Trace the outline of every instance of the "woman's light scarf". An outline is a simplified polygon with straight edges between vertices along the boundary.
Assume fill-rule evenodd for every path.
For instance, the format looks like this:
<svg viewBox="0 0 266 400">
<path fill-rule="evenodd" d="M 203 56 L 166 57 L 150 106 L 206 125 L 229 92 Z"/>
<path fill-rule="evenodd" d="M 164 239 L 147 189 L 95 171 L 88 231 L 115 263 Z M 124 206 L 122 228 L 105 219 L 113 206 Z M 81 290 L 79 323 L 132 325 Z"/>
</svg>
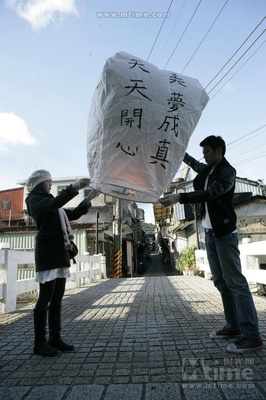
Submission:
<svg viewBox="0 0 266 400">
<path fill-rule="evenodd" d="M 72 233 L 68 217 L 64 209 L 63 208 L 59 208 L 58 211 L 59 216 L 62 230 L 64 239 L 65 249 L 68 250 L 73 250 L 73 246 L 71 243 L 71 242 L 74 238 L 73 234 Z"/>
</svg>

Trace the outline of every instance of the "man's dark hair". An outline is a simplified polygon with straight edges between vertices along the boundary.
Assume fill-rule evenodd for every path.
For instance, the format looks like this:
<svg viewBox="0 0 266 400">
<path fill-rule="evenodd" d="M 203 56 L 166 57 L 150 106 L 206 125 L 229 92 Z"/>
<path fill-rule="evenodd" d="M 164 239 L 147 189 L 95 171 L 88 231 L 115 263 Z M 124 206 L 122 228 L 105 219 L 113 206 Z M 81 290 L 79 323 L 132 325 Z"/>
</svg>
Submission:
<svg viewBox="0 0 266 400">
<path fill-rule="evenodd" d="M 224 156 L 226 151 L 226 147 L 225 142 L 222 138 L 221 136 L 216 136 L 212 135 L 207 137 L 200 143 L 201 148 L 202 147 L 206 145 L 210 146 L 213 150 L 218 149 L 216 148 L 221 147 L 222 151 L 222 156 Z"/>
</svg>

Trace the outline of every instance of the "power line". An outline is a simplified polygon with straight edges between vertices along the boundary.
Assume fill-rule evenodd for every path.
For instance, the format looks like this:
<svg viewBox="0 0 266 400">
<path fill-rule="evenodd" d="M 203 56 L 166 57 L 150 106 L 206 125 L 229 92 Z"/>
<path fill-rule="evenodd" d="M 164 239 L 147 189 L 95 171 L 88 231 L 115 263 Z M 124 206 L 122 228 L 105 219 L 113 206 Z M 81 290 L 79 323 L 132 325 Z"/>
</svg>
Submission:
<svg viewBox="0 0 266 400">
<path fill-rule="evenodd" d="M 252 151 L 262 147 L 266 145 L 266 143 L 263 144 L 258 146 L 257 146 L 242 153 L 236 155 L 236 156 L 230 157 L 230 159 L 231 159 L 242 156 L 243 155 L 251 152 Z"/>
<path fill-rule="evenodd" d="M 156 63 L 158 62 L 168 42 L 171 36 L 178 21 L 180 16 L 181 16 L 183 10 L 187 0 L 184 0 L 183 6 L 182 7 L 177 17 L 173 27 L 169 35 L 161 52 L 159 56 L 156 61 Z"/>
<path fill-rule="evenodd" d="M 152 47 L 148 56 L 147 61 L 148 61 L 150 57 L 154 47 L 157 41 L 161 31 L 165 22 L 166 18 L 166 16 L 165 17 L 162 23 L 158 33 L 156 37 Z M 173 0 L 171 0 L 171 2 L 168 8 L 167 13 L 166 15 L 167 15 L 168 14 L 173 2 Z"/>
<path fill-rule="evenodd" d="M 174 49 L 167 62 L 164 67 L 164 69 L 166 68 L 175 51 L 176 50 L 184 35 L 189 26 L 197 11 L 202 1 L 203 0 L 199 0 L 199 2 L 194 12 L 187 25 Z"/>
<path fill-rule="evenodd" d="M 241 45 L 230 58 L 218 72 L 212 79 L 205 87 L 205 90 L 216 78 L 228 64 L 237 53 L 240 50 L 250 37 L 256 30 L 261 24 L 264 21 L 265 17 L 259 22 L 259 23 L 248 36 L 245 40 Z"/>
<path fill-rule="evenodd" d="M 256 137 L 260 135 L 266 133 L 263 131 L 259 133 L 258 134 L 253 136 L 253 137 L 247 139 L 241 143 L 240 142 L 239 146 L 241 146 L 245 143 L 250 140 L 252 140 Z M 238 146 L 238 145 L 236 145 L 232 147 L 231 146 L 229 150 L 231 150 Z M 242 138 L 239 139 L 242 140 Z"/>
<path fill-rule="evenodd" d="M 248 159 L 242 160 L 244 161 L 236 164 L 235 165 L 235 166 L 239 166 L 246 163 L 253 161 L 265 156 L 266 154 L 266 152 L 262 152 L 264 153 L 259 153 L 259 154 Z"/>
<path fill-rule="evenodd" d="M 223 88 L 225 86 L 244 66 L 255 54 L 265 43 L 265 40 L 252 54 L 242 65 L 240 68 L 238 68 L 236 72 L 231 76 L 229 80 L 227 80 L 225 84 L 211 97 L 209 101 L 213 99 Z"/>
<path fill-rule="evenodd" d="M 214 56 L 207 65 L 204 70 L 200 73 L 199 77 L 202 76 L 202 75 L 209 67 L 220 52 L 223 47 L 231 37 L 233 34 L 237 29 L 244 19 L 253 5 L 255 1 L 256 0 L 253 0 L 251 4 L 249 6 L 247 10 L 241 18 L 240 20 L 234 28 L 230 33 L 222 44 L 219 48 L 215 55 Z"/>
<path fill-rule="evenodd" d="M 214 86 L 208 93 L 208 96 L 218 85 L 228 74 L 235 66 L 244 56 L 257 41 L 265 32 L 266 30 L 266 28 L 255 40 L 242 55 L 233 65 L 223 76 Z"/>
<path fill-rule="evenodd" d="M 265 124 L 260 127 L 244 135 L 237 139 L 232 142 L 231 142 L 226 145 L 226 146 L 228 150 L 228 147 L 234 143 L 235 143 L 252 134 L 266 127 L 266 124 Z M 179 173 L 183 172 L 184 168 L 182 168 L 176 172 L 176 174 Z M 198 160 L 199 161 L 203 160 L 203 157 Z M 262 131 L 261 133 L 263 133 Z"/>
<path fill-rule="evenodd" d="M 217 20 L 225 7 L 229 0 L 226 0 L 226 1 L 216 17 L 212 24 L 201 41 L 192 55 L 185 66 L 181 72 L 181 74 L 182 74 L 191 61 L 198 50 L 211 30 Z"/>
<path fill-rule="evenodd" d="M 253 131 L 246 134 L 237 139 L 232 142 L 231 141 L 228 145 L 227 143 L 227 147 L 240 140 L 258 131 L 259 130 L 264 129 L 262 128 L 266 127 L 266 124 L 265 124 L 260 127 L 254 130 Z"/>
</svg>

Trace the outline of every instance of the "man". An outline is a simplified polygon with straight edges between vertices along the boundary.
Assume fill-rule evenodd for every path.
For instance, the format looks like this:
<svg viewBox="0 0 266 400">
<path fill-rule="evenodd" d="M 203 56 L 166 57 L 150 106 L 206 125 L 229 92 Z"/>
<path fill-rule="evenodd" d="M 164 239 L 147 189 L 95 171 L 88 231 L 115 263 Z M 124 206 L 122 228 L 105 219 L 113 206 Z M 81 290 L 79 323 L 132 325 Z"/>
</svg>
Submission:
<svg viewBox="0 0 266 400">
<path fill-rule="evenodd" d="M 236 216 L 232 203 L 235 187 L 236 171 L 224 157 L 226 149 L 224 139 L 212 135 L 206 138 L 200 143 L 206 163 L 200 163 L 186 153 L 183 161 L 198 173 L 193 182 L 195 192 L 171 194 L 159 199 L 162 205 L 166 207 L 178 202 L 182 204 L 193 203 L 201 203 L 202 225 L 206 232 L 205 241 L 207 254 L 214 284 L 221 293 L 226 323 L 224 328 L 209 335 L 212 339 L 240 337 L 236 342 L 229 345 L 226 351 L 237 353 L 254 350 L 264 346 L 259 333 L 257 315 L 252 296 L 245 278 L 241 272 L 241 265 L 238 247 L 238 236 L 236 226 Z"/>
</svg>

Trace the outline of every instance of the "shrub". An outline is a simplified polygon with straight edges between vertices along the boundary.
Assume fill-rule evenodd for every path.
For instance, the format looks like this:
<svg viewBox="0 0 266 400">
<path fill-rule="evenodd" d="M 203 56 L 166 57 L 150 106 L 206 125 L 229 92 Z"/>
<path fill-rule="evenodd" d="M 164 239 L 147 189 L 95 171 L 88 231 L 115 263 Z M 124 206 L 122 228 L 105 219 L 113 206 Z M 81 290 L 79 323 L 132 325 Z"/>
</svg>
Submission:
<svg viewBox="0 0 266 400">
<path fill-rule="evenodd" d="M 196 274 L 200 271 L 196 268 L 196 261 L 195 254 L 196 246 L 189 246 L 180 251 L 179 255 L 176 261 L 176 269 L 180 271 L 184 274 L 190 275 L 195 274 Z"/>
</svg>

